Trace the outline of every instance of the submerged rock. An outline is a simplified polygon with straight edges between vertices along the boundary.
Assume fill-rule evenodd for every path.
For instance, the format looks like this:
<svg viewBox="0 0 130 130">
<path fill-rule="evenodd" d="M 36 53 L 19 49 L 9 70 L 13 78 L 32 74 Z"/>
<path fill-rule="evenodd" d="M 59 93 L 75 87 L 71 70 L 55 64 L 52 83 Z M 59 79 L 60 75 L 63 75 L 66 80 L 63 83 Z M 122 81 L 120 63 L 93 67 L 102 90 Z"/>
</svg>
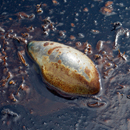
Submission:
<svg viewBox="0 0 130 130">
<path fill-rule="evenodd" d="M 97 94 L 100 90 L 101 87 L 99 74 L 96 67 L 92 61 L 86 55 L 79 51 L 73 48 L 56 42 L 50 41 L 31 41 L 33 42 L 28 43 L 28 52 L 32 59 L 37 63 L 40 68 L 43 79 L 50 87 L 51 89 L 55 91 L 59 94 L 63 96 L 64 94 L 70 96 L 80 96 L 93 95 Z"/>
</svg>

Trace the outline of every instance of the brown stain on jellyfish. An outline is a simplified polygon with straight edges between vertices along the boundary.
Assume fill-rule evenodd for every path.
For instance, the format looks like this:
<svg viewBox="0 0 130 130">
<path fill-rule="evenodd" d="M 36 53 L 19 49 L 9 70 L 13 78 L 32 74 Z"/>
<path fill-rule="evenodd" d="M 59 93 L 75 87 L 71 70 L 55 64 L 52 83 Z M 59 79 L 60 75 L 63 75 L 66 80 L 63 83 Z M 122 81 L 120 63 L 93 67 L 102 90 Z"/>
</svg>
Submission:
<svg viewBox="0 0 130 130">
<path fill-rule="evenodd" d="M 43 46 L 48 46 L 49 44 L 49 42 L 46 42 L 46 44 L 45 42 Z"/>
<path fill-rule="evenodd" d="M 93 73 L 93 77 L 89 81 L 82 75 L 78 73 L 70 68 L 65 66 L 65 65 L 57 63 L 51 62 L 49 62 L 44 65 L 45 69 L 43 67 L 41 68 L 44 79 L 52 85 L 53 85 L 54 89 L 55 90 L 59 90 L 67 94 L 78 95 L 96 94 L 100 91 L 100 87 L 99 76 L 97 71 L 96 68 L 94 68 L 95 70 L 92 72 L 96 71 L 97 72 Z"/>
<path fill-rule="evenodd" d="M 53 45 L 55 43 L 50 43 L 50 45 Z"/>
<path fill-rule="evenodd" d="M 48 51 L 48 56 L 42 56 L 42 61 L 37 61 L 36 57 L 38 56 L 33 56 L 35 61 L 38 63 L 41 69 L 42 75 L 48 85 L 50 85 L 51 88 L 59 93 L 61 92 L 68 95 L 69 96 L 73 95 L 78 96 L 84 96 L 89 94 L 92 95 L 97 94 L 100 90 L 100 82 L 99 78 L 100 78 L 97 70 L 95 66 L 91 60 L 88 60 L 89 64 L 90 62 L 91 69 L 88 68 L 90 67 L 84 69 L 84 71 L 88 76 L 88 78 L 87 78 L 76 70 L 76 69 L 70 67 L 63 64 L 61 59 L 57 59 L 59 60 L 57 62 L 53 62 L 50 60 L 49 59 L 49 53 L 50 55 L 53 51 L 56 52 L 60 52 L 64 51 L 61 49 L 60 51 L 60 48 L 64 48 L 65 47 L 61 45 L 57 46 L 55 46 L 50 48 Z M 49 43 L 49 48 L 50 46 L 50 41 Z M 81 66 L 81 70 L 82 68 L 84 66 Z M 67 49 L 69 48 L 68 46 Z M 76 51 L 74 54 L 75 55 Z M 82 55 L 84 55 L 83 53 Z M 71 51 L 70 52 L 71 54 Z M 48 87 L 49 89 L 49 86 Z"/>
<path fill-rule="evenodd" d="M 58 48 L 63 48 L 60 46 L 56 46 L 58 47 L 55 47 L 51 49 L 48 50 L 48 54 L 50 55 L 53 51 L 54 50 Z"/>
<path fill-rule="evenodd" d="M 90 79 L 91 74 L 90 76 L 91 72 L 90 70 L 86 65 L 84 72 L 85 70 L 85 72 L 89 77 Z"/>
<path fill-rule="evenodd" d="M 58 49 L 55 51 L 58 52 L 59 56 L 61 53 L 62 52 Z"/>
<path fill-rule="evenodd" d="M 58 63 L 61 64 L 63 62 L 60 60 L 58 60 Z"/>
<path fill-rule="evenodd" d="M 59 52 L 59 49 L 55 50 L 58 52 Z"/>
</svg>

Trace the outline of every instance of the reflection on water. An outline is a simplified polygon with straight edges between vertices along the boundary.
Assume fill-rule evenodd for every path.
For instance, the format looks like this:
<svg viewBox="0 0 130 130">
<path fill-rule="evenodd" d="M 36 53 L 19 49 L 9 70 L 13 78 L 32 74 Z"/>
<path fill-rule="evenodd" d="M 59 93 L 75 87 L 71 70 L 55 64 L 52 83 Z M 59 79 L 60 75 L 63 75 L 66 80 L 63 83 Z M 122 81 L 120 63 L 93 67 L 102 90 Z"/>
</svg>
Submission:
<svg viewBox="0 0 130 130">
<path fill-rule="evenodd" d="M 107 2 L 106 0 L 91 0 L 87 1 L 81 0 L 75 2 L 74 0 L 62 0 L 64 1 L 54 0 L 50 1 L 46 0 L 42 3 L 40 0 L 16 1 L 11 0 L 9 1 L 4 1 L 0 2 L 1 6 L 0 23 L 0 80 L 0 129 L 41 129 L 39 130 L 46 129 L 48 130 L 53 129 L 58 130 L 56 129 L 87 130 L 96 130 L 103 129 L 107 130 L 126 129 L 130 129 L 129 101 L 130 91 L 129 87 L 130 83 L 129 79 L 130 75 L 129 56 L 130 56 L 129 45 L 130 40 L 129 36 L 130 20 L 129 16 L 130 10 L 130 2 L 126 0 L 111 1 Z M 43 82 L 38 68 L 30 58 L 27 53 L 26 44 L 32 40 L 49 40 L 69 45 L 81 51 L 90 57 L 95 63 L 100 73 L 102 84 L 102 91 L 97 96 L 84 98 L 80 97 L 76 99 L 72 100 L 65 99 L 56 95 L 48 90 Z M 122 26 L 114 26 L 118 23 Z"/>
</svg>

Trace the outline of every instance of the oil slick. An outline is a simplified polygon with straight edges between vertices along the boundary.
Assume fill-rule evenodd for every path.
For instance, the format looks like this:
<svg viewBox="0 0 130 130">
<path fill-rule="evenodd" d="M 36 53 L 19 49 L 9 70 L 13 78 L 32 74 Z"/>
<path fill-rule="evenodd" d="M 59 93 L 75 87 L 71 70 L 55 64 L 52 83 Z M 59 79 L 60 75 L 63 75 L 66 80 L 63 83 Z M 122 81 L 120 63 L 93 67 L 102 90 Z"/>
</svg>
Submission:
<svg viewBox="0 0 130 130">
<path fill-rule="evenodd" d="M 29 43 L 28 44 L 27 48 L 29 54 L 32 58 L 38 65 L 41 71 L 42 76 L 44 81 L 49 85 L 51 89 L 55 91 L 59 94 L 64 94 L 61 96 L 80 96 L 93 95 L 98 94 L 101 88 L 100 78 L 99 74 L 95 65 L 86 55 L 79 51 L 73 48 L 56 42 L 50 41 L 33 41 Z"/>
</svg>

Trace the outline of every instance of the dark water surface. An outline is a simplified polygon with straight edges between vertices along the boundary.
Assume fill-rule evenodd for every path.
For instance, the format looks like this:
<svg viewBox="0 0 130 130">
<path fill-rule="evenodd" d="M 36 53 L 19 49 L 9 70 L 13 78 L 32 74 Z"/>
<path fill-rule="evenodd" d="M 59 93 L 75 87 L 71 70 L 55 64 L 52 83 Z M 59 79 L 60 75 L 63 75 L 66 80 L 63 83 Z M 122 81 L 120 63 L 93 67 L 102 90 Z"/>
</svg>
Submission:
<svg viewBox="0 0 130 130">
<path fill-rule="evenodd" d="M 130 39 L 129 35 L 130 31 L 130 0 L 113 0 L 109 6 L 106 0 L 48 0 L 23 0 L 19 1 L 11 0 L 1 0 L 0 3 L 0 76 L 0 130 L 77 130 L 130 130 L 130 62 L 129 58 L 130 54 Z M 73 100 L 69 100 L 58 96 L 48 90 L 43 82 L 38 69 L 27 53 L 26 44 L 32 40 L 48 40 L 62 43 L 73 47 L 81 51 L 90 57 L 94 62 L 96 64 L 100 74 L 102 83 L 102 90 L 97 96 L 98 99 L 86 98 L 78 98 Z"/>
</svg>

